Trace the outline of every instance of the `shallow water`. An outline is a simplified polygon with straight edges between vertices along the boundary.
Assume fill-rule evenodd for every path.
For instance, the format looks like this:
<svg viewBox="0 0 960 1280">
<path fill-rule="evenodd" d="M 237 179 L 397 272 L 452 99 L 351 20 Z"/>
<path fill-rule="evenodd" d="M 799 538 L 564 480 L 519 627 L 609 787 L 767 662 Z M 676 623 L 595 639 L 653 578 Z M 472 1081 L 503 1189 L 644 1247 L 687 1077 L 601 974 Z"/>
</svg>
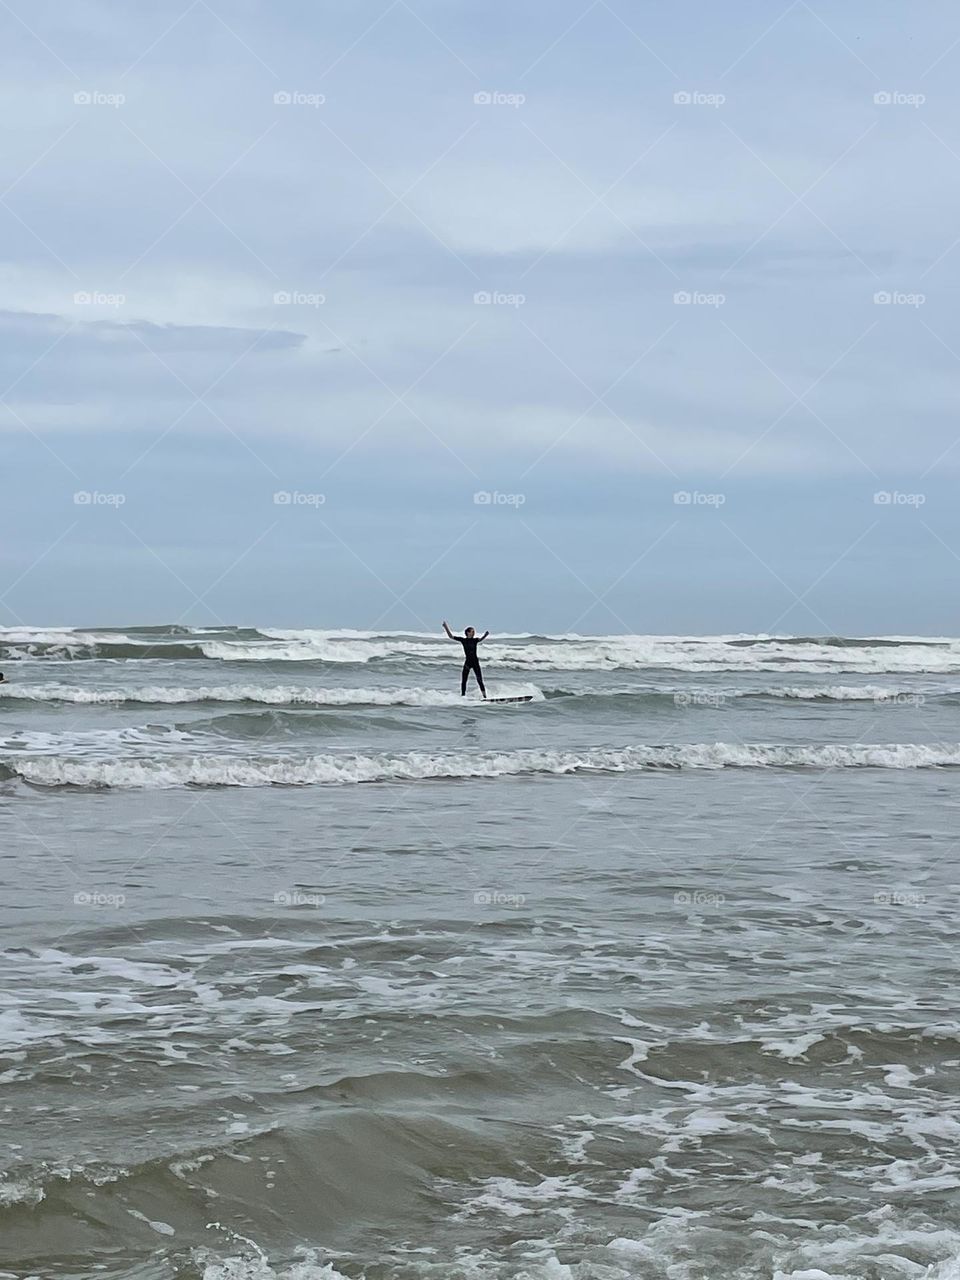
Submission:
<svg viewBox="0 0 960 1280">
<path fill-rule="evenodd" d="M 489 686 L 534 693 L 533 703 L 488 708 L 458 699 L 456 651 L 430 638 L 349 633 L 25 633 L 0 633 L 8 686 L 0 688 L 0 822 L 4 883 L 0 1055 L 5 1107 L 0 1188 L 0 1275 L 219 1280 L 493 1277 L 575 1280 L 955 1276 L 960 1258 L 956 838 L 960 642 L 839 643 L 725 638 L 517 638 L 487 649 Z"/>
</svg>

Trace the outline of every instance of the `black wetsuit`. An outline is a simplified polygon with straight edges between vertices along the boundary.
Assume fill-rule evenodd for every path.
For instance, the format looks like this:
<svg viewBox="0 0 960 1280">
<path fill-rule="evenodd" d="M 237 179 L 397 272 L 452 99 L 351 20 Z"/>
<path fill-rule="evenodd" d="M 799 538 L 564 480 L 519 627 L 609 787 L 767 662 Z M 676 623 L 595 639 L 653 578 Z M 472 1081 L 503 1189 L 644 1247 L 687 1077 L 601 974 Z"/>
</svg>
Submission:
<svg viewBox="0 0 960 1280">
<path fill-rule="evenodd" d="M 474 673 L 482 695 L 485 697 L 485 689 L 482 674 L 477 655 L 478 637 L 455 637 L 463 645 L 465 662 L 462 670 L 461 687 L 461 695 L 465 696 L 468 677 L 470 672 Z"/>
</svg>

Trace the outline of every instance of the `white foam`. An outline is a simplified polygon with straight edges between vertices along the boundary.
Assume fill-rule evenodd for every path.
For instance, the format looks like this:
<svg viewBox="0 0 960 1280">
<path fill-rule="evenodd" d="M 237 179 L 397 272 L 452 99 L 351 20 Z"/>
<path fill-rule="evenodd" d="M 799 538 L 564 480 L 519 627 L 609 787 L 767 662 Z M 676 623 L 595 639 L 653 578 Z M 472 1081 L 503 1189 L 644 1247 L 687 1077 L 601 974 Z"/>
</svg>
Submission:
<svg viewBox="0 0 960 1280">
<path fill-rule="evenodd" d="M 773 1280 L 852 1280 L 852 1277 L 840 1276 L 835 1273 L 829 1273 L 818 1268 L 784 1272 L 777 1269 L 774 1273 Z"/>
<path fill-rule="evenodd" d="M 78 730 L 72 727 L 66 732 L 32 731 L 20 730 L 15 734 L 0 741 L 0 753 L 10 750 L 27 755 L 40 754 L 70 753 L 103 755 L 123 748 L 146 749 L 149 753 L 174 748 L 196 748 L 197 738 L 171 725 L 155 724 L 111 728 Z"/>
<path fill-rule="evenodd" d="M 5 757 L 0 762 L 22 779 L 36 785 L 157 789 L 184 786 L 239 786 L 341 784 L 439 779 L 478 779 L 535 774 L 566 774 L 584 772 L 631 772 L 662 768 L 694 769 L 839 768 L 913 769 L 960 766 L 960 744 L 813 745 L 809 746 L 713 743 L 555 751 L 542 749 L 433 755 L 421 752 L 367 755 L 323 754 L 306 757 L 247 757 L 224 755 L 165 756 L 158 758 L 90 760 L 59 756 Z"/>
<path fill-rule="evenodd" d="M 629 1057 L 619 1064 L 619 1069 L 633 1072 L 636 1064 L 647 1060 L 650 1049 L 654 1047 L 655 1042 L 648 1042 L 627 1037 L 614 1037 L 616 1042 L 628 1045 L 631 1051 Z"/>
<path fill-rule="evenodd" d="M 939 673 L 960 671 L 960 640 L 942 637 L 884 637 L 856 639 L 840 645 L 809 638 L 754 636 L 555 635 L 499 634 L 484 643 L 484 654 L 499 666 L 556 671 L 598 671 L 660 669 L 709 672 L 782 672 Z M 0 628 L 0 642 L 15 648 L 54 647 L 68 654 L 94 650 L 98 644 L 142 645 L 145 655 L 161 656 L 165 644 L 188 638 L 210 660 L 246 662 L 319 662 L 337 664 L 364 664 L 374 661 L 414 660 L 427 664 L 449 663 L 458 650 L 446 639 L 433 633 L 339 629 L 260 629 L 261 640 L 203 628 L 179 628 L 176 633 L 144 636 L 75 631 L 71 628 Z"/>
<path fill-rule="evenodd" d="M 668 669 L 696 672 L 782 672 L 935 673 L 960 672 L 960 640 L 942 637 L 883 637 L 852 639 L 841 645 L 812 638 L 756 636 L 555 635 L 499 634 L 484 643 L 483 653 L 500 667 L 561 671 L 596 671 Z M 100 644 L 142 646 L 145 657 L 162 659 L 165 644 L 186 640 L 210 660 L 244 662 L 318 662 L 343 665 L 414 660 L 426 664 L 449 664 L 458 651 L 449 641 L 435 633 L 316 629 L 259 629 L 257 639 L 208 628 L 179 628 L 168 633 L 136 634 L 82 632 L 67 628 L 0 628 L 0 642 L 19 652 L 53 648 L 66 657 L 92 655 Z"/>
<path fill-rule="evenodd" d="M 604 1245 L 587 1246 L 584 1259 L 561 1263 L 547 1241 L 532 1240 L 518 1258 L 484 1249 L 476 1253 L 461 1248 L 447 1264 L 429 1259 L 417 1264 L 408 1256 L 417 1253 L 435 1254 L 435 1249 L 404 1249 L 403 1275 L 421 1275 L 424 1280 L 443 1280 L 451 1275 L 489 1280 L 595 1280 L 600 1275 L 610 1280 L 686 1280 L 708 1274 L 727 1280 L 756 1280 L 761 1274 L 773 1280 L 858 1280 L 864 1274 L 855 1257 L 850 1259 L 850 1271 L 802 1265 L 794 1269 L 759 1270 L 752 1264 L 730 1270 L 728 1264 L 710 1271 L 709 1257 L 701 1251 L 709 1247 L 708 1239 L 698 1242 L 701 1250 L 691 1261 L 690 1240 L 697 1214 L 682 1212 L 653 1225 L 647 1232 L 649 1241 L 619 1237 Z M 194 1253 L 194 1261 L 203 1266 L 202 1280 L 347 1280 L 334 1264 L 320 1262 L 317 1258 L 288 1264 L 271 1264 L 265 1256 L 240 1255 L 218 1258 L 206 1249 Z M 960 1263 L 953 1258 L 923 1269 L 897 1253 L 879 1254 L 866 1253 L 867 1260 L 886 1269 L 875 1273 L 906 1280 L 960 1280 Z"/>
<path fill-rule="evenodd" d="M 912 674 L 960 672 L 960 640 L 877 646 L 865 641 L 860 645 L 836 646 L 812 640 L 799 643 L 783 639 L 767 643 L 741 646 L 729 643 L 734 637 L 599 636 L 586 638 L 538 639 L 523 643 L 502 643 L 495 639 L 485 642 L 484 651 L 488 660 L 500 666 L 567 671 L 601 671 L 667 669 L 691 672 L 803 672 L 812 674 L 845 671 L 867 674 L 893 673 Z"/>
<path fill-rule="evenodd" d="M 330 1264 L 323 1264 L 311 1262 L 300 1262 L 275 1268 L 264 1258 L 236 1256 L 223 1258 L 211 1258 L 208 1253 L 206 1260 L 200 1259 L 204 1268 L 202 1274 L 203 1280 L 348 1280 Z"/>
<path fill-rule="evenodd" d="M 199 644 L 203 654 L 210 659 L 230 661 L 293 662 L 366 663 L 377 657 L 386 657 L 391 651 L 390 646 L 383 644 L 376 646 L 316 640 L 309 642 L 282 643 L 209 641 Z"/>
<path fill-rule="evenodd" d="M 752 697 L 757 695 L 788 700 L 811 701 L 869 701 L 879 704 L 896 705 L 906 699 L 924 695 L 919 690 L 901 686 L 896 687 L 874 686 L 850 686 L 830 685 L 828 686 L 772 687 L 752 692 Z M 936 695 L 958 691 L 941 689 L 929 691 Z M 750 697 L 752 691 L 740 691 L 735 696 Z"/>
<path fill-rule="evenodd" d="M 51 628 L 19 626 L 15 627 L 0 627 L 0 644 L 23 645 L 71 645 L 90 646 L 102 639 L 120 643 L 129 642 L 129 637 L 120 634 L 102 635 L 95 632 L 85 632 L 70 628 Z"/>
<path fill-rule="evenodd" d="M 193 1251 L 193 1261 L 203 1267 L 202 1280 L 349 1280 L 332 1263 L 319 1261 L 318 1251 L 308 1250 L 303 1260 L 275 1267 L 271 1265 L 266 1254 L 256 1242 L 216 1223 L 210 1223 L 207 1228 L 222 1231 L 235 1242 L 246 1247 L 243 1253 L 225 1257 L 216 1255 L 210 1249 L 197 1249 Z"/>
<path fill-rule="evenodd" d="M 44 1188 L 25 1183 L 10 1181 L 3 1177 L 0 1181 L 0 1207 L 8 1208 L 14 1205 L 25 1205 L 34 1206 L 38 1204 L 45 1198 Z"/>
<path fill-rule="evenodd" d="M 127 1213 L 146 1224 L 157 1233 L 162 1235 L 171 1236 L 176 1234 L 175 1229 L 169 1224 L 160 1220 L 156 1220 L 150 1219 L 145 1215 L 136 1209 L 128 1208 Z"/>
<path fill-rule="evenodd" d="M 108 688 L 79 687 L 59 683 L 43 684 L 18 684 L 0 684 L 0 698 L 42 702 L 66 702 L 80 705 L 149 704 L 188 704 L 207 701 L 237 704 L 250 703 L 271 706 L 313 706 L 318 707 L 381 706 L 463 707 L 464 701 L 456 691 L 417 687 L 395 688 L 315 688 L 294 685 L 143 686 Z M 528 696 L 535 700 L 543 700 L 543 693 L 532 684 L 524 683 L 490 689 L 491 696 Z"/>
<path fill-rule="evenodd" d="M 508 1217 L 525 1216 L 550 1203 L 588 1198 L 589 1193 L 577 1184 L 574 1175 L 544 1177 L 538 1184 L 525 1184 L 508 1177 L 489 1177 L 483 1184 L 483 1191 L 464 1206 L 463 1215 L 468 1216 L 478 1213 L 492 1211 Z"/>
<path fill-rule="evenodd" d="M 805 1056 L 809 1049 L 814 1045 L 821 1042 L 824 1038 L 818 1031 L 812 1031 L 792 1039 L 769 1039 L 762 1041 L 760 1046 L 762 1051 L 775 1053 L 789 1061 L 794 1061 Z"/>
</svg>

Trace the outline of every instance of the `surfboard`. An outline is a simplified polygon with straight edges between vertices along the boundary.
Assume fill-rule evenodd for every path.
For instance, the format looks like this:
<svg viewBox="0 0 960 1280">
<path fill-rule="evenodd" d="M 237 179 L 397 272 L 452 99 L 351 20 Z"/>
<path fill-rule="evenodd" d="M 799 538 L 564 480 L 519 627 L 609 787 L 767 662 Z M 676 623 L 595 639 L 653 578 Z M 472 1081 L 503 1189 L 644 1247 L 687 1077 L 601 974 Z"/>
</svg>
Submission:
<svg viewBox="0 0 960 1280">
<path fill-rule="evenodd" d="M 519 696 L 499 697 L 489 697 L 484 700 L 491 703 L 524 703 L 532 701 L 532 695 L 523 695 Z"/>
</svg>

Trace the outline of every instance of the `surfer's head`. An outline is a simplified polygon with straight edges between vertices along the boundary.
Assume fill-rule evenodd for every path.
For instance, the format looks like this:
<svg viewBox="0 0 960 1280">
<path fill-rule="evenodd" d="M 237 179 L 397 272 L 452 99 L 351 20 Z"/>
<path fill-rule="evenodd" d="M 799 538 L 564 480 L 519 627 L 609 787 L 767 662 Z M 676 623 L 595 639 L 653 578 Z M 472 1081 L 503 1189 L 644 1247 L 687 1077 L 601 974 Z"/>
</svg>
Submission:
<svg viewBox="0 0 960 1280">
<path fill-rule="evenodd" d="M 475 634 L 475 628 L 471 626 L 465 627 L 465 635 L 468 637 L 473 637 Z"/>
</svg>

